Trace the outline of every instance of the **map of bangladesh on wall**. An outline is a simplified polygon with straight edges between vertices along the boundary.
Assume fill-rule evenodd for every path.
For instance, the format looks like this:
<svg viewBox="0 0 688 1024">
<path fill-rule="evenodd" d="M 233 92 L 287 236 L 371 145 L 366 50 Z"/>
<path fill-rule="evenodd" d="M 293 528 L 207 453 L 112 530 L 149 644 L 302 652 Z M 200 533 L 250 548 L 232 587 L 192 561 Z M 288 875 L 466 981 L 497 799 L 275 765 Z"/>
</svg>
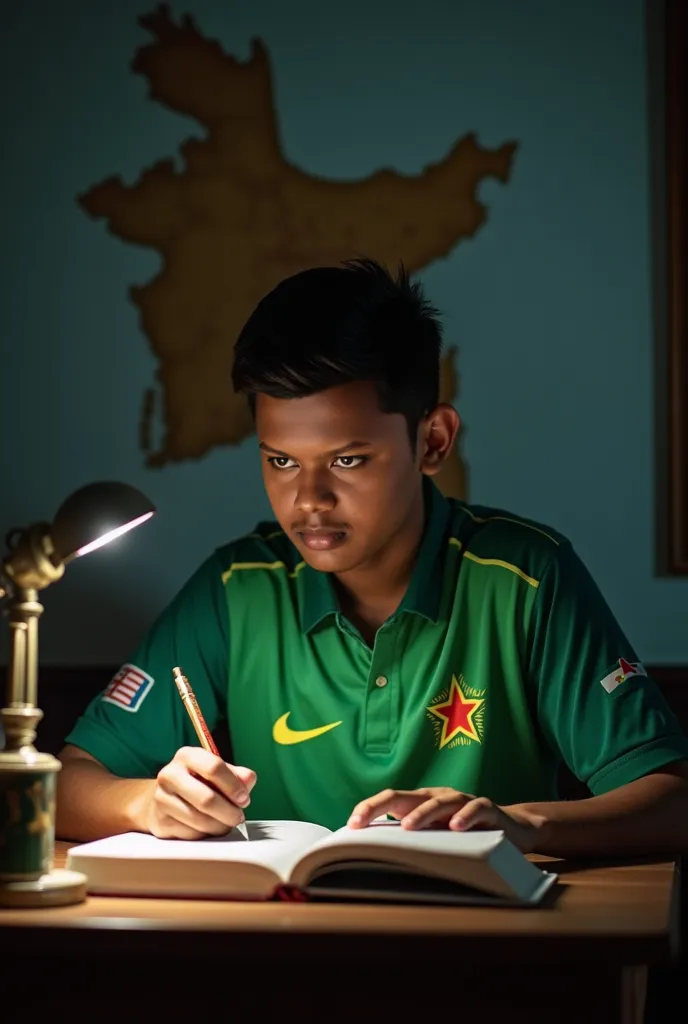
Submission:
<svg viewBox="0 0 688 1024">
<path fill-rule="evenodd" d="M 201 457 L 216 446 L 241 443 L 254 430 L 246 401 L 233 393 L 230 376 L 235 339 L 258 301 L 282 279 L 312 266 L 334 265 L 363 254 L 396 269 L 400 260 L 411 274 L 448 255 L 461 240 L 472 237 L 487 218 L 484 206 L 475 198 L 478 186 L 486 176 L 508 181 L 517 144 L 509 142 L 496 149 L 481 148 L 474 134 L 464 134 L 443 158 L 427 164 L 419 175 L 404 175 L 383 167 L 360 180 L 342 181 L 322 179 L 289 162 L 284 151 L 277 121 L 269 53 L 263 41 L 253 39 L 250 58 L 242 63 L 226 52 L 217 41 L 206 38 L 188 15 L 175 22 L 166 4 L 138 20 L 154 39 L 136 52 L 131 67 L 148 80 L 150 97 L 176 112 L 197 119 L 207 136 L 181 143 L 182 170 L 167 158 L 146 169 L 131 187 L 115 176 L 95 185 L 78 198 L 84 210 L 93 217 L 106 219 L 110 231 L 120 239 L 159 251 L 162 267 L 153 279 L 129 290 L 140 315 L 140 322 L 158 363 L 156 384 L 143 395 L 139 442 L 150 467 Z M 446 493 L 465 495 L 465 468 L 459 450 L 438 481 Z M 451 349 L 442 356 L 442 399 L 449 402 L 456 398 L 457 380 Z"/>
</svg>

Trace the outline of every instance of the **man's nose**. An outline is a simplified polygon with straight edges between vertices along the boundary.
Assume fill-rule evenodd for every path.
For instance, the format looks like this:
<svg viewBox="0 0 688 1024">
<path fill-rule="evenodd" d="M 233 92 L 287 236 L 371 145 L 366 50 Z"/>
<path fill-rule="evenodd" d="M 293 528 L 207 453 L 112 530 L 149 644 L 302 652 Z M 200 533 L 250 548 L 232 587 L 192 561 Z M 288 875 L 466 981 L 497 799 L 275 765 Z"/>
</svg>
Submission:
<svg viewBox="0 0 688 1024">
<path fill-rule="evenodd" d="M 336 499 L 323 473 L 305 473 L 302 469 L 299 475 L 299 484 L 295 500 L 295 507 L 299 510 L 311 514 L 326 511 L 331 511 L 336 503 Z"/>
</svg>

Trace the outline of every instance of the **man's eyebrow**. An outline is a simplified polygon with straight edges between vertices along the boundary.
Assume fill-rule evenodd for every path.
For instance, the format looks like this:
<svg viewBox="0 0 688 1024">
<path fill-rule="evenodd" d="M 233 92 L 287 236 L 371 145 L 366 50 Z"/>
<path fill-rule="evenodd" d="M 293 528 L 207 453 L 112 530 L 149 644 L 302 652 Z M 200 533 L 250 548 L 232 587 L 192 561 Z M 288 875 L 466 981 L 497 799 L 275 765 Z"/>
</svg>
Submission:
<svg viewBox="0 0 688 1024">
<path fill-rule="evenodd" d="M 330 457 L 344 454 L 349 451 L 372 447 L 372 442 L 366 441 L 354 441 L 324 453 Z M 273 455 L 283 458 L 292 458 L 294 457 L 285 452 L 275 448 L 260 440 L 259 445 L 260 449 Z"/>
<path fill-rule="evenodd" d="M 291 458 L 286 453 L 274 448 L 266 443 L 262 441 L 259 444 L 259 448 L 265 452 L 269 452 L 280 457 L 287 458 Z"/>
<path fill-rule="evenodd" d="M 372 442 L 359 440 L 349 443 L 342 447 L 339 447 L 327 453 L 330 456 L 343 454 L 353 450 L 359 450 L 362 448 L 368 448 L 372 447 Z"/>
</svg>

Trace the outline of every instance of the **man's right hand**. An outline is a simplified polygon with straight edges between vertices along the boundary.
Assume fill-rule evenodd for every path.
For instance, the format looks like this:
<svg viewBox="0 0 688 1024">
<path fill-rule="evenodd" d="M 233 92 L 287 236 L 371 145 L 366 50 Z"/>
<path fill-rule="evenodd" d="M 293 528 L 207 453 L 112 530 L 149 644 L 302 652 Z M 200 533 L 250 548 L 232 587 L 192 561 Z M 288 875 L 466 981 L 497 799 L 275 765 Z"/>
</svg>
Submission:
<svg viewBox="0 0 688 1024">
<path fill-rule="evenodd" d="M 243 809 L 250 803 L 250 793 L 256 781 L 256 773 L 247 768 L 228 764 L 220 758 L 200 747 L 184 747 L 179 749 L 172 760 L 159 771 L 154 787 L 149 790 L 145 812 L 147 829 L 158 838 L 198 839 L 211 835 L 217 836 L 225 834 L 233 827 L 245 820 Z"/>
</svg>

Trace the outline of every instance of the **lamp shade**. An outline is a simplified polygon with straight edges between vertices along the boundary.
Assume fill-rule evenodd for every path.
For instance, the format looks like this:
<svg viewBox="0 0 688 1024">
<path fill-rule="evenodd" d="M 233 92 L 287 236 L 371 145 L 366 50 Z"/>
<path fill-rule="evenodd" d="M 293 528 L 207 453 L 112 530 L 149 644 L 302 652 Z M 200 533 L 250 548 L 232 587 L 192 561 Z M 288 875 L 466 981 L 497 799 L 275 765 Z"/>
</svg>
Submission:
<svg viewBox="0 0 688 1024">
<path fill-rule="evenodd" d="M 59 508 L 54 518 L 50 533 L 56 556 L 64 562 L 94 550 L 149 518 L 155 513 L 156 509 L 149 499 L 133 486 L 119 482 L 104 481 L 89 484 L 74 492 Z"/>
</svg>

